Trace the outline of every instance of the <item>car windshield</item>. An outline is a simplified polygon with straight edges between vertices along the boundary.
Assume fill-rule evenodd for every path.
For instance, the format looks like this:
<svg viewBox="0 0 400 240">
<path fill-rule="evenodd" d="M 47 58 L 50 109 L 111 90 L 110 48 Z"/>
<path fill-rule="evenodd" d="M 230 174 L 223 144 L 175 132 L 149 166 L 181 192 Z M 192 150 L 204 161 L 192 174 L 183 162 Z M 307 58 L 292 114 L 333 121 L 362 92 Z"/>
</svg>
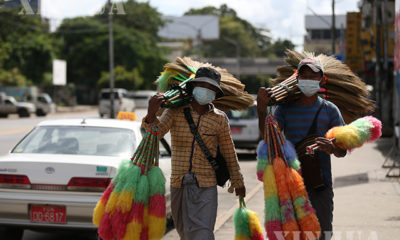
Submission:
<svg viewBox="0 0 400 240">
<path fill-rule="evenodd" d="M 250 119 L 257 118 L 257 115 L 256 106 L 252 106 L 245 110 L 232 110 L 227 113 L 229 119 Z"/>
<path fill-rule="evenodd" d="M 36 128 L 30 133 L 13 149 L 12 153 L 28 153 L 51 154 L 67 154 L 90 155 L 115 156 L 131 156 L 133 153 L 136 140 L 133 131 L 128 129 L 104 127 L 72 126 L 42 126 Z"/>
</svg>

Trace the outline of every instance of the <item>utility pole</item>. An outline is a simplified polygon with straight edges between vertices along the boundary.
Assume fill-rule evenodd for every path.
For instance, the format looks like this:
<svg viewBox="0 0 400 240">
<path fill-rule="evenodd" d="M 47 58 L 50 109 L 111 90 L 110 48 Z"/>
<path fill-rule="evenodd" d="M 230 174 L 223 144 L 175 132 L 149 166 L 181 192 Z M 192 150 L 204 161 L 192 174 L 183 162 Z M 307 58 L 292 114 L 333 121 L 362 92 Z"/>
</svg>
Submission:
<svg viewBox="0 0 400 240">
<path fill-rule="evenodd" d="M 241 52 L 240 48 L 240 44 L 236 41 L 227 37 L 223 37 L 224 40 L 230 43 L 235 46 L 236 50 L 236 62 L 237 74 L 236 74 L 238 79 L 240 80 L 241 71 L 240 68 L 240 56 Z"/>
<path fill-rule="evenodd" d="M 336 35 L 335 18 L 335 0 L 332 0 L 332 22 L 331 26 L 332 26 L 331 32 L 332 38 L 332 55 L 335 55 L 336 53 L 336 45 L 335 43 L 336 39 Z"/>
<path fill-rule="evenodd" d="M 376 26 L 375 47 L 376 58 L 375 73 L 375 91 L 377 103 L 377 113 L 379 118 L 382 118 L 382 106 L 383 108 L 382 101 L 382 81 L 381 52 L 381 28 L 382 24 L 381 19 L 382 19 L 381 12 L 381 7 L 380 0 L 374 0 L 374 7 L 375 7 L 374 11 L 376 11 L 376 23 L 375 21 Z"/>
<path fill-rule="evenodd" d="M 109 64 L 110 84 L 110 118 L 114 118 L 115 115 L 114 110 L 114 53 L 113 34 L 113 16 L 112 18 L 113 12 L 111 0 L 108 0 L 108 4 L 110 8 L 108 14 L 109 14 L 108 18 L 109 22 Z"/>
</svg>

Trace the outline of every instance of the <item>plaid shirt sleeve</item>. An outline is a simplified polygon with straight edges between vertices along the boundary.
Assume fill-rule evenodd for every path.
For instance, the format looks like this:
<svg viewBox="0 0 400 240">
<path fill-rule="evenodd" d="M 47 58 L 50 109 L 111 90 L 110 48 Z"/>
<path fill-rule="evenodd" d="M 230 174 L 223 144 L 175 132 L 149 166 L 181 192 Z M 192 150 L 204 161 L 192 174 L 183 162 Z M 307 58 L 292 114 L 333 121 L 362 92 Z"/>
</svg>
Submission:
<svg viewBox="0 0 400 240">
<path fill-rule="evenodd" d="M 229 192 L 233 192 L 234 188 L 240 188 L 244 186 L 243 177 L 240 171 L 240 167 L 239 165 L 237 156 L 231 135 L 231 133 L 227 117 L 225 115 L 220 126 L 220 130 L 218 134 L 218 142 L 221 152 L 225 159 L 230 175 L 231 185 L 228 190 Z"/>
<path fill-rule="evenodd" d="M 160 118 L 156 118 L 154 122 L 150 123 L 148 123 L 146 122 L 147 118 L 147 114 L 146 117 L 142 119 L 142 124 L 141 126 L 147 131 L 149 131 L 152 126 L 157 125 L 159 129 L 160 133 L 160 138 L 161 138 L 172 128 L 173 124 L 173 119 L 174 113 L 173 109 L 166 109 L 162 114 Z"/>
</svg>

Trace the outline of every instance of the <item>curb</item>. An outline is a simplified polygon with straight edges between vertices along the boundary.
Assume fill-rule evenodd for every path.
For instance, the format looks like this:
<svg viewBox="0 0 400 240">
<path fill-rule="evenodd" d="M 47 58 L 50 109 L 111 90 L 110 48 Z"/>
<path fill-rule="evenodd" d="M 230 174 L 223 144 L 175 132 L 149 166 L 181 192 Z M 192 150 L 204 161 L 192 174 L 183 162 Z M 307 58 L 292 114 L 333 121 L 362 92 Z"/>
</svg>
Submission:
<svg viewBox="0 0 400 240">
<path fill-rule="evenodd" d="M 216 219 L 216 221 L 214 229 L 214 233 L 215 233 L 231 218 L 238 207 L 239 203 L 239 200 L 237 199 L 230 209 L 226 211 L 220 216 Z M 245 200 L 247 202 L 251 200 L 249 199 L 252 199 L 256 193 L 262 189 L 264 183 L 260 182 L 246 195 Z"/>
</svg>

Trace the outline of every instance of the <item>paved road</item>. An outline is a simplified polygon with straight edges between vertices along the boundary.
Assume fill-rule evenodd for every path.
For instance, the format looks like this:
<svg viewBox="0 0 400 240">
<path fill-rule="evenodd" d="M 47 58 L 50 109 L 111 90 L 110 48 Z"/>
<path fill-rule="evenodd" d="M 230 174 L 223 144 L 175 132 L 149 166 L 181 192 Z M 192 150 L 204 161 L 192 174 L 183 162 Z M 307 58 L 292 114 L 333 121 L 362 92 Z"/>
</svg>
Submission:
<svg viewBox="0 0 400 240">
<path fill-rule="evenodd" d="M 63 113 L 52 114 L 45 117 L 33 117 L 21 119 L 16 116 L 12 116 L 6 119 L 0 119 L 0 156 L 8 153 L 11 148 L 17 144 L 19 140 L 29 132 L 35 125 L 44 120 L 66 118 L 87 118 L 98 117 L 97 109 L 91 109 L 93 110 L 83 112 Z M 72 238 L 76 240 L 97 239 L 94 233 L 81 232 L 77 231 L 57 232 L 46 233 L 27 230 L 24 233 L 23 240 L 51 240 L 55 239 L 60 240 L 68 240 Z M 242 151 L 238 158 L 241 160 L 241 166 L 243 170 L 243 173 L 246 183 L 248 193 L 256 186 L 257 182 L 255 179 L 254 175 L 256 167 L 255 157 L 256 157 L 254 153 Z M 219 213 L 221 216 L 228 215 L 230 209 L 234 206 L 236 206 L 236 198 L 234 195 L 227 192 L 227 188 L 219 188 Z M 140 109 L 136 111 L 138 120 L 142 119 L 146 112 L 145 109 Z M 221 218 L 221 224 L 223 223 Z"/>
</svg>

